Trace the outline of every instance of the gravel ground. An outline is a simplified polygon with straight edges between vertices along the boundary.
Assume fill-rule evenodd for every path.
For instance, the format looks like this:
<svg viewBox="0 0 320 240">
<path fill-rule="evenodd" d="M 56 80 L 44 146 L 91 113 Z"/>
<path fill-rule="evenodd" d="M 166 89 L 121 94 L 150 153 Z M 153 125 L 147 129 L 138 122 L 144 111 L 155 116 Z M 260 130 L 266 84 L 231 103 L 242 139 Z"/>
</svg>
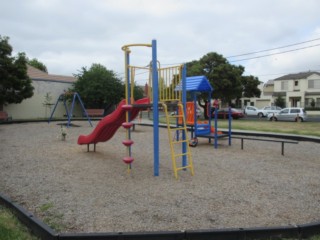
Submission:
<svg viewBox="0 0 320 240">
<path fill-rule="evenodd" d="M 190 171 L 179 171 L 179 180 L 174 179 L 166 129 L 160 129 L 160 177 L 153 177 L 153 131 L 151 127 L 137 126 L 131 137 L 135 141 L 132 150 L 135 159 L 131 173 L 127 173 L 126 165 L 121 160 L 127 153 L 121 142 L 126 138 L 125 129 L 120 129 L 110 141 L 97 144 L 97 152 L 87 152 L 85 145 L 77 145 L 77 139 L 80 134 L 88 134 L 94 129 L 86 122 L 72 122 L 80 127 L 72 127 L 66 130 L 68 134 L 65 142 L 60 139 L 60 126 L 58 122 L 48 123 L 33 123 L 0 125 L 1 140 L 0 145 L 0 192 L 5 194 L 42 219 L 46 218 L 55 223 L 64 232 L 108 232 L 174 230 L 220 228 L 228 228 L 293 225 L 320 220 L 320 169 L 319 144 L 307 142 L 285 145 L 285 156 L 281 155 L 281 143 L 245 141 L 245 150 L 241 150 L 239 139 L 234 139 L 232 146 L 228 146 L 228 140 L 220 140 L 217 150 L 204 139 L 200 139 L 197 148 L 192 148 L 195 176 L 191 176 Z"/>
</svg>

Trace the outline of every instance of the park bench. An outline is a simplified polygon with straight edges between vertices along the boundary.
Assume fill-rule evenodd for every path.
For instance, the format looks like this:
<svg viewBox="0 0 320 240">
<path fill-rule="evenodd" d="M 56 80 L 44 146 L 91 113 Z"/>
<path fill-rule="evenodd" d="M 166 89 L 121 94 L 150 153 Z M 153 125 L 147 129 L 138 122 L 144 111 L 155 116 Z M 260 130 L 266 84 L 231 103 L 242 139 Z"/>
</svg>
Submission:
<svg viewBox="0 0 320 240">
<path fill-rule="evenodd" d="M 236 137 L 232 136 L 233 139 L 241 139 L 241 148 L 243 151 L 244 147 L 244 140 L 262 141 L 269 142 L 277 142 L 281 143 L 281 154 L 284 155 L 284 143 L 293 144 L 298 144 L 298 142 L 296 141 L 279 140 L 267 139 L 260 138 L 246 137 L 241 137 L 243 136 Z"/>
<path fill-rule="evenodd" d="M 0 111 L 0 122 L 5 121 L 13 120 L 12 119 L 12 117 L 9 117 L 7 113 L 8 112 L 2 111 Z"/>
<path fill-rule="evenodd" d="M 104 109 L 86 109 L 86 111 L 89 117 L 103 117 L 104 115 Z"/>
</svg>

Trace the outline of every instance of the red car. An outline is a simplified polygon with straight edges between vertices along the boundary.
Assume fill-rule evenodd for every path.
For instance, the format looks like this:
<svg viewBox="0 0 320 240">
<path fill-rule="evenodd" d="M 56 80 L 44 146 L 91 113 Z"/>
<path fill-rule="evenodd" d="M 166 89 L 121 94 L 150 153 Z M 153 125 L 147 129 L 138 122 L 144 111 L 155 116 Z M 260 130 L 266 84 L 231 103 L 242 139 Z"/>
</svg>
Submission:
<svg viewBox="0 0 320 240">
<path fill-rule="evenodd" d="M 236 119 L 243 118 L 244 116 L 243 112 L 234 108 L 231 108 L 231 113 L 232 119 Z M 229 113 L 229 108 L 225 108 L 223 109 L 219 109 L 218 112 L 218 118 L 221 119 L 228 119 Z M 214 118 L 214 112 L 212 115 L 212 118 Z"/>
</svg>

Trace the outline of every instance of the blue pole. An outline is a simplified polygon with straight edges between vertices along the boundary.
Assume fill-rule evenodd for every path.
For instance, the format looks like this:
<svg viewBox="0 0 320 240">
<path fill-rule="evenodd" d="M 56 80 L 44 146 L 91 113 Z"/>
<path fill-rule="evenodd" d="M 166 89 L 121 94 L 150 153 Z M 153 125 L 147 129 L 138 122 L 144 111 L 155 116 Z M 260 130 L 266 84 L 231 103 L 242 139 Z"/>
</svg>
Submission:
<svg viewBox="0 0 320 240">
<path fill-rule="evenodd" d="M 208 105 L 210 106 L 204 106 L 208 109 L 206 109 L 208 118 L 209 118 L 209 126 L 211 127 L 212 120 L 211 107 L 211 92 L 208 92 L 208 99 L 207 97 Z"/>
<path fill-rule="evenodd" d="M 218 146 L 218 132 L 217 134 L 218 129 L 218 125 L 217 121 L 218 115 L 218 110 L 219 109 L 215 108 L 214 117 L 214 126 L 215 130 L 214 135 L 215 139 L 214 146 L 216 150 Z"/>
<path fill-rule="evenodd" d="M 232 119 L 232 115 L 231 108 L 229 105 L 229 130 L 228 134 L 229 140 L 229 145 L 231 145 L 231 133 Z"/>
<path fill-rule="evenodd" d="M 126 54 L 126 64 L 127 70 L 126 68 L 127 74 L 127 83 L 126 81 L 127 87 L 127 95 L 128 99 L 127 100 L 127 104 L 131 105 L 131 87 L 130 72 L 129 68 L 130 62 L 130 52 L 127 51 Z M 132 156 L 132 149 L 130 145 L 128 148 L 128 152 L 130 157 Z M 131 128 L 127 129 L 128 133 L 128 138 L 131 139 Z M 130 112 L 127 112 L 128 116 L 128 120 L 130 123 L 131 119 L 131 115 Z M 129 169 L 132 169 L 132 166 L 130 162 Z"/>
<path fill-rule="evenodd" d="M 127 70 L 126 68 L 127 73 L 127 77 L 126 81 L 127 79 L 126 85 L 127 83 L 127 94 L 128 100 L 127 104 L 131 104 L 131 95 L 130 97 L 131 92 L 130 89 L 131 91 L 130 76 L 130 71 L 129 69 L 130 59 L 129 59 L 130 57 L 129 53 L 130 54 L 127 50 L 126 55 L 126 62 Z"/>
<path fill-rule="evenodd" d="M 194 123 L 193 130 L 191 132 L 191 138 L 192 138 L 196 137 L 197 123 L 197 99 L 196 92 L 193 92 L 193 101 L 195 110 L 194 113 Z M 192 129 L 192 126 L 191 127 Z"/>
<path fill-rule="evenodd" d="M 186 98 L 187 100 L 186 93 L 186 65 L 184 65 L 182 71 L 182 102 L 184 110 L 184 117 L 186 120 Z M 183 142 L 182 145 L 182 153 L 184 154 L 182 160 L 182 165 L 183 167 L 187 166 L 187 158 L 185 154 L 187 151 L 187 147 L 186 142 Z M 182 139 L 185 140 L 186 140 L 186 133 L 187 132 L 183 131 Z"/>
<path fill-rule="evenodd" d="M 88 115 L 83 103 L 79 94 L 78 93 L 74 93 L 76 94 L 81 105 L 83 111 L 88 120 L 89 123 L 92 128 L 93 126 L 90 119 L 89 115 Z"/>
<path fill-rule="evenodd" d="M 154 176 L 159 176 L 159 126 L 159 122 L 158 101 L 158 79 L 157 58 L 157 45 L 156 40 L 152 40 L 152 79 L 153 99 L 153 125 L 154 145 Z"/>
</svg>

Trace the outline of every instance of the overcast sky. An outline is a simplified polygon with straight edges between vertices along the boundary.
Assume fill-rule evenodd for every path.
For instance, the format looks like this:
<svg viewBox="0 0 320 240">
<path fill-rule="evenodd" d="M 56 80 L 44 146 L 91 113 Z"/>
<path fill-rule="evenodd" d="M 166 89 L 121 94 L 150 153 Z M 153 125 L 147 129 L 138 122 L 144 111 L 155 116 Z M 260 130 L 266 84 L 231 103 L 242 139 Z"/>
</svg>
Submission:
<svg viewBox="0 0 320 240">
<path fill-rule="evenodd" d="M 9 43 L 13 46 L 14 54 L 18 52 L 25 52 L 29 58 L 36 58 L 47 66 L 49 73 L 53 74 L 70 76 L 79 72 L 82 67 L 89 67 L 94 63 L 99 63 L 123 77 L 124 67 L 124 54 L 121 49 L 122 45 L 137 43 L 151 43 L 152 39 L 157 39 L 158 59 L 162 64 L 178 64 L 200 59 L 204 55 L 210 52 L 216 52 L 226 57 L 232 64 L 244 66 L 246 70 L 245 75 L 255 75 L 263 82 L 286 74 L 312 70 L 320 71 L 320 0 L 174 0 L 92 0 L 88 1 L 74 0 L 11 0 L 0 2 L 0 35 L 10 37 Z M 144 66 L 151 60 L 151 48 L 135 48 L 131 55 L 132 64 Z M 293 46 L 255 54 L 229 58 L 231 56 L 287 46 L 297 44 Z M 251 58 L 283 52 L 292 51 L 287 53 L 246 60 L 241 59 Z"/>
</svg>

